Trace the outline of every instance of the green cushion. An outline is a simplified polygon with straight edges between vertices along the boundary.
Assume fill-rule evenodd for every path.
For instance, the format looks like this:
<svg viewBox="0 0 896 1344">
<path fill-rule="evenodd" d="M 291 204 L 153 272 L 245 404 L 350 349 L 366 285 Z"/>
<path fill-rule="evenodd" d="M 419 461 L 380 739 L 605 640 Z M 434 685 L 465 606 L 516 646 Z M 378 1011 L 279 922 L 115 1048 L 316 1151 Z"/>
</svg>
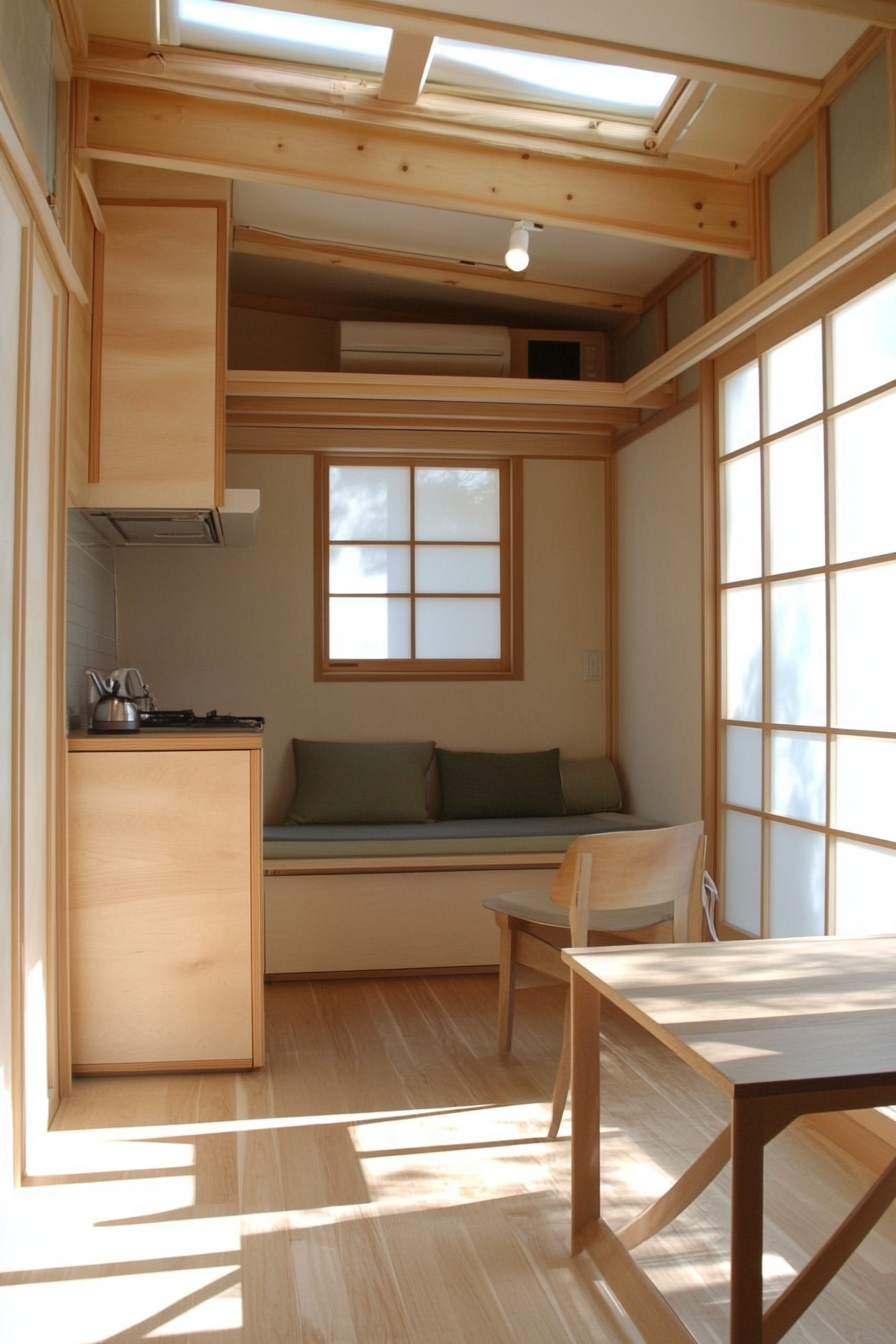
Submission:
<svg viewBox="0 0 896 1344">
<path fill-rule="evenodd" d="M 426 798 L 426 773 L 433 757 L 434 742 L 391 743 L 354 743 L 293 740 L 297 782 L 296 792 L 285 819 L 286 824 L 326 823 L 345 824 L 423 822 L 427 821 Z"/>
<path fill-rule="evenodd" d="M 563 792 L 567 813 L 573 816 L 620 809 L 622 805 L 621 789 L 614 767 L 608 759 L 594 759 L 572 760 L 563 759 L 560 764 Z"/>
<path fill-rule="evenodd" d="M 560 816 L 566 813 L 559 764 L 559 749 L 530 753 L 505 753 L 459 752 L 436 748 L 441 796 L 441 819 L 456 819 L 543 816 Z"/>
</svg>

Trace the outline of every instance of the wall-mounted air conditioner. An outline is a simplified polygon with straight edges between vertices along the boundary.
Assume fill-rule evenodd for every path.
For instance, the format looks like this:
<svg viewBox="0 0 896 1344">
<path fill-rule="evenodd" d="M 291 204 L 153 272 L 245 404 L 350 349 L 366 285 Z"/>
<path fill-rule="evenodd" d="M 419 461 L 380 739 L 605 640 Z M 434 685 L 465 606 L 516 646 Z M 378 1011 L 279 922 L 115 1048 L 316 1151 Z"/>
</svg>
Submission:
<svg viewBox="0 0 896 1344">
<path fill-rule="evenodd" d="M 510 334 L 508 328 L 464 325 L 342 321 L 340 325 L 340 371 L 349 373 L 444 374 L 464 376 L 510 376 Z"/>
</svg>

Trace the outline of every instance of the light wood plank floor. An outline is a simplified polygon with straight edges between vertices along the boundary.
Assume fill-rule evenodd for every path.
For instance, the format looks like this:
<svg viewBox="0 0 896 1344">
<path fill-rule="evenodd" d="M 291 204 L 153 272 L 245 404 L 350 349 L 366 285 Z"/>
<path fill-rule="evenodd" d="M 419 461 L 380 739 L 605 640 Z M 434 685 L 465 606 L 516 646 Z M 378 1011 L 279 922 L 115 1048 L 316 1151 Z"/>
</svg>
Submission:
<svg viewBox="0 0 896 1344">
<path fill-rule="evenodd" d="M 156 1340 L 171 1344 L 634 1344 L 637 1338 L 585 1259 L 568 1255 L 568 1127 L 554 1144 L 544 1140 L 562 1013 L 561 987 L 532 988 L 520 996 L 514 1058 L 500 1063 L 495 1050 L 496 979 L 484 976 L 279 984 L 267 988 L 269 1065 L 260 1073 L 77 1080 L 33 1166 L 38 1173 L 4 1217 L 0 1266 L 0 1338 L 7 1344 L 119 1344 Z M 607 1023 L 605 1142 L 616 1163 L 607 1187 L 607 1217 L 620 1224 L 677 1175 L 724 1121 L 717 1094 L 622 1019 Z M 769 1148 L 766 1282 L 771 1297 L 787 1282 L 869 1183 L 868 1171 L 804 1129 L 782 1135 Z M 641 1259 L 702 1342 L 727 1338 L 727 1180 L 724 1174 L 674 1227 L 641 1248 Z M 892 1209 L 787 1340 L 795 1344 L 891 1344 L 896 1338 L 896 1213 Z"/>
</svg>

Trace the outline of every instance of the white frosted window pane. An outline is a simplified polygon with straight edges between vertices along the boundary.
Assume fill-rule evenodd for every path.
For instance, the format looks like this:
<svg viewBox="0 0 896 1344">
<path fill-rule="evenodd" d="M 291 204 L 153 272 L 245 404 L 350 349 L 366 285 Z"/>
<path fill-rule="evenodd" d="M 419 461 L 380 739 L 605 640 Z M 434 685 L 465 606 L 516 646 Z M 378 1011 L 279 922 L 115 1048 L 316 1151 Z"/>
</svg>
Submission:
<svg viewBox="0 0 896 1344">
<path fill-rule="evenodd" d="M 722 464 L 722 488 L 724 539 L 723 546 L 724 582 L 734 582 L 762 575 L 761 519 L 761 480 L 759 451 L 755 451 Z"/>
<path fill-rule="evenodd" d="M 758 362 L 754 361 L 721 382 L 722 418 L 722 453 L 727 454 L 757 441 L 759 437 L 759 381 Z"/>
<path fill-rule="evenodd" d="M 729 811 L 726 816 L 726 838 L 724 892 L 724 918 L 726 922 L 747 933 L 757 935 L 761 934 L 761 822 L 759 818 Z"/>
<path fill-rule="evenodd" d="M 838 829 L 896 842 L 896 740 L 844 736 L 834 739 L 834 773 L 833 824 Z"/>
<path fill-rule="evenodd" d="M 772 732 L 771 737 L 771 811 L 796 819 L 824 824 L 826 813 L 826 738 L 818 734 Z"/>
<path fill-rule="evenodd" d="M 824 437 L 821 426 L 817 425 L 771 444 L 768 450 L 768 520 L 770 572 L 775 573 L 823 566 L 825 559 Z"/>
<path fill-rule="evenodd" d="M 825 931 L 825 838 L 823 834 L 773 822 L 769 828 L 769 936 L 774 937 L 793 937 L 822 935 Z"/>
<path fill-rule="evenodd" d="M 828 106 L 830 230 L 835 230 L 893 187 L 890 133 L 892 106 L 888 91 L 887 52 L 881 49 Z"/>
<path fill-rule="evenodd" d="M 500 600 L 491 598 L 471 599 L 437 599 L 423 598 L 416 601 L 416 653 L 418 658 L 496 659 L 500 657 Z"/>
<path fill-rule="evenodd" d="M 728 726 L 725 731 L 726 761 L 726 801 L 738 805 L 757 809 L 761 808 L 762 788 L 762 730 L 752 728 Z"/>
<path fill-rule="evenodd" d="M 762 707 L 762 621 L 761 590 L 757 587 L 730 590 L 723 595 L 723 614 L 725 634 L 726 702 L 724 717 L 731 719 L 760 720 Z"/>
<path fill-rule="evenodd" d="M 835 578 L 836 725 L 845 728 L 896 731 L 896 566 L 892 563 L 841 572 Z"/>
<path fill-rule="evenodd" d="M 423 593 L 500 593 L 500 548 L 491 546 L 461 547 L 420 546 L 415 551 L 416 574 L 415 579 L 416 591 Z"/>
<path fill-rule="evenodd" d="M 771 680 L 772 720 L 781 723 L 820 725 L 826 723 L 826 641 L 825 584 L 822 576 L 775 584 L 771 590 Z"/>
<path fill-rule="evenodd" d="M 329 468 L 329 504 L 330 536 L 331 540 L 382 540 L 401 541 L 410 539 L 410 470 L 402 467 L 356 466 L 342 466 Z"/>
<path fill-rule="evenodd" d="M 332 546 L 330 550 L 329 588 L 331 593 L 408 593 L 410 589 L 410 547 Z"/>
<path fill-rule="evenodd" d="M 896 279 L 890 279 L 834 313 L 831 319 L 831 336 L 834 403 L 840 403 L 896 379 Z"/>
<path fill-rule="evenodd" d="M 896 852 L 845 840 L 836 840 L 834 848 L 835 895 L 834 934 L 840 937 L 869 937 L 896 933 Z"/>
<path fill-rule="evenodd" d="M 821 412 L 823 401 L 822 353 L 822 325 L 818 323 L 768 352 L 765 359 L 766 395 L 766 432 L 773 433 L 807 419 Z"/>
<path fill-rule="evenodd" d="M 433 541 L 500 541 L 499 470 L 489 468 L 427 468 L 415 469 L 415 533 L 418 540 Z"/>
<path fill-rule="evenodd" d="M 351 598 L 336 597 L 329 600 L 329 658 L 340 660 L 410 658 L 410 598 Z"/>
<path fill-rule="evenodd" d="M 890 393 L 841 414 L 833 420 L 834 452 L 834 558 L 840 562 L 896 551 L 896 393 Z"/>
</svg>

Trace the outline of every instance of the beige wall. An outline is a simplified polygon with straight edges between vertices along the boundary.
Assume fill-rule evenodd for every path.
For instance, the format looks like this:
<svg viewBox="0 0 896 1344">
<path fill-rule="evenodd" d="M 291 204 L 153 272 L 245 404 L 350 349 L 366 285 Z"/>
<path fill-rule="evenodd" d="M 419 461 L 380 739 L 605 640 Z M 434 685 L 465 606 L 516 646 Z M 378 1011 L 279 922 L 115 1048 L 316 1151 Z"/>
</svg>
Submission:
<svg viewBox="0 0 896 1344">
<path fill-rule="evenodd" d="M 628 807 L 638 813 L 674 824 L 702 817 L 701 493 L 699 409 L 692 407 L 618 453 L 619 751 Z"/>
<path fill-rule="evenodd" d="M 595 461 L 526 461 L 524 475 L 525 587 L 525 678 L 518 682 L 477 682 L 321 684 L 313 681 L 313 464 L 311 456 L 233 455 L 228 459 L 228 485 L 260 487 L 261 507 L 256 543 L 251 549 L 116 549 L 120 663 L 140 667 L 162 707 L 265 715 L 266 820 L 280 821 L 294 786 L 290 749 L 291 737 L 352 740 L 435 740 L 449 748 L 524 750 L 559 746 L 566 756 L 602 755 L 605 743 L 605 682 L 583 681 L 582 652 L 587 649 L 605 650 L 604 465 Z"/>
</svg>

